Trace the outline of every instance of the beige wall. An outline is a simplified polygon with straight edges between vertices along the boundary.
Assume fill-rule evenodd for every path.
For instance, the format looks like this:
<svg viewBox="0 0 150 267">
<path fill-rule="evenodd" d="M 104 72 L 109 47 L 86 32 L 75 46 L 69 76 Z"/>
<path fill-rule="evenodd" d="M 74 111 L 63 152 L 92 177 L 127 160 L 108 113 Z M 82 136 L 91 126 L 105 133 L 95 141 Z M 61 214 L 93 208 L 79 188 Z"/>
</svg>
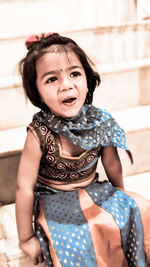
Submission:
<svg viewBox="0 0 150 267">
<path fill-rule="evenodd" d="M 67 31 L 101 26 L 104 25 L 110 25 L 123 23 L 135 20 L 136 16 L 135 11 L 135 5 L 134 0 L 67 0 L 46 0 L 40 1 L 36 0 L 24 1 L 26 0 L 15 1 L 0 1 L 0 28 L 1 38 L 6 38 L 14 36 L 20 36 L 36 32 L 41 32 L 58 31 L 56 32 Z"/>
</svg>

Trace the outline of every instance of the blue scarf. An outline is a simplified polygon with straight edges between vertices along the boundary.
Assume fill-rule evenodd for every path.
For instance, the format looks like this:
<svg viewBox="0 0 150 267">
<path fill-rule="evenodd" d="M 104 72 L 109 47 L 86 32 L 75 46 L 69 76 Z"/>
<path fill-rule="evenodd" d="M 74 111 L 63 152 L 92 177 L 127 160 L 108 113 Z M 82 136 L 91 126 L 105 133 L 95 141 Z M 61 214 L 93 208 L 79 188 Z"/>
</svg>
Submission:
<svg viewBox="0 0 150 267">
<path fill-rule="evenodd" d="M 58 134 L 65 136 L 68 140 L 74 144 L 79 146 L 84 149 L 87 150 L 100 146 L 113 146 L 125 149 L 127 152 L 132 162 L 132 156 L 126 145 L 126 140 L 124 132 L 122 128 L 118 124 L 114 118 L 112 117 L 110 113 L 105 110 L 100 108 L 96 108 L 95 106 L 85 104 L 76 116 L 69 118 L 63 118 L 53 114 L 50 110 L 46 111 L 42 110 L 34 115 L 33 120 L 37 120 L 40 122 L 45 124 L 49 129 Z"/>
</svg>

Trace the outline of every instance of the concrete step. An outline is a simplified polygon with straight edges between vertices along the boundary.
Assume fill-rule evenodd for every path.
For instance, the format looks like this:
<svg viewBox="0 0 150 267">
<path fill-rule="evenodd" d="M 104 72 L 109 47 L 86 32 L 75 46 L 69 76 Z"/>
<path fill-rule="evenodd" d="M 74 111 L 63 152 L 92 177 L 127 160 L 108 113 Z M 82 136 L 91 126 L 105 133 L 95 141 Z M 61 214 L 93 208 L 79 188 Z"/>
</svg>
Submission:
<svg viewBox="0 0 150 267">
<path fill-rule="evenodd" d="M 38 109 L 33 106 L 25 97 L 24 91 L 21 87 L 20 78 L 19 80 L 18 76 L 13 76 L 15 77 L 7 77 L 7 79 L 1 78 L 0 79 L 0 103 L 1 107 L 0 112 L 0 129 L 2 130 L 12 128 L 21 127 L 28 124 L 32 117 L 33 113 L 37 112 Z"/>
<path fill-rule="evenodd" d="M 150 26 L 150 20 L 144 21 L 124 23 L 103 26 L 99 27 L 91 28 L 86 28 L 82 30 L 78 30 L 70 32 L 68 32 L 68 36 L 74 39 L 78 43 L 86 50 L 88 54 L 95 58 L 96 62 L 102 65 L 107 64 L 126 61 L 147 58 L 150 56 L 150 49 L 149 44 L 150 40 L 149 36 Z"/>
<path fill-rule="evenodd" d="M 78 29 L 101 26 L 106 25 L 111 25 L 121 23 L 125 23 L 129 21 L 135 21 L 136 17 L 136 9 L 134 1 L 128 0 L 120 0 L 116 2 L 116 0 L 111 0 L 111 2 L 108 0 L 99 0 L 89 1 L 87 6 L 87 0 L 77 0 L 73 1 L 67 0 L 63 1 L 57 0 L 53 1 L 41 0 L 36 1 L 34 0 L 22 0 L 18 1 L 14 0 L 4 0 L 0 2 L 0 26 L 1 38 L 7 38 L 19 36 L 23 34 L 26 35 L 39 31 L 39 32 L 52 31 L 58 32 L 66 31 L 70 31 Z M 78 20 L 77 18 L 78 13 Z"/>
<path fill-rule="evenodd" d="M 29 258 L 21 251 L 18 245 L 18 240 L 16 227 L 15 212 L 15 204 L 10 204 L 12 205 L 1 206 L 0 209 L 0 267 L 7 267 L 5 266 L 14 267 L 32 267 L 34 266 L 31 262 Z M 148 173 L 143 173 L 136 175 L 128 177 L 125 177 L 124 180 L 126 190 L 138 193 L 150 199 L 150 172 L 146 172 Z M 45 267 L 44 263 L 37 266 L 41 267 Z"/>
<path fill-rule="evenodd" d="M 14 202 L 15 198 L 16 183 L 18 167 L 20 159 L 21 152 L 23 147 L 26 135 L 26 131 L 25 127 L 19 127 L 21 128 L 17 128 L 0 131 L 0 183 L 0 204 L 10 203 Z"/>
<path fill-rule="evenodd" d="M 101 83 L 99 87 L 95 89 L 93 103 L 97 106 L 99 106 L 112 111 L 114 110 L 127 109 L 131 107 L 134 107 L 142 105 L 150 105 L 150 89 L 149 91 L 150 85 L 150 59 L 144 59 L 140 60 L 132 60 L 120 63 L 114 63 L 101 66 L 100 64 L 97 64 L 97 69 L 100 74 L 101 78 Z"/>
<path fill-rule="evenodd" d="M 81 29 L 76 28 L 69 31 L 61 31 L 61 33 L 69 37 L 72 37 L 87 53 L 97 64 L 103 65 L 112 63 L 149 58 L 150 56 L 150 21 L 141 21 L 137 22 L 127 23 L 116 25 L 96 27 L 92 27 L 92 23 L 89 29 L 87 24 L 84 29 L 83 25 Z M 0 38 L 0 58 L 3 63 L 0 67 L 0 72 L 2 77 L 10 76 L 18 73 L 18 62 L 24 57 L 26 53 L 26 49 L 24 44 L 26 39 L 28 35 L 25 30 L 21 29 L 21 34 L 17 36 L 6 37 Z M 36 25 L 36 30 L 31 31 L 31 27 L 27 27 L 28 19 L 25 24 L 29 32 L 30 28 L 30 34 L 38 34 L 42 31 L 37 32 L 38 27 Z M 46 31 L 46 27 L 43 32 L 48 32 L 51 30 Z"/>
<path fill-rule="evenodd" d="M 125 189 L 128 191 L 136 192 L 136 193 L 140 194 L 145 197 L 149 199 L 150 199 L 150 172 L 144 172 L 146 173 L 141 173 L 136 175 L 130 176 L 124 178 Z"/>
<path fill-rule="evenodd" d="M 150 113 L 150 105 L 146 106 L 140 106 L 133 108 L 129 108 L 129 109 L 112 112 L 113 115 L 125 131 L 127 140 L 127 144 L 130 151 L 132 152 L 134 163 L 135 164 L 131 165 L 129 160 L 127 160 L 128 156 L 127 155 L 124 151 L 120 149 L 120 156 L 122 161 L 123 167 L 124 176 L 128 176 L 136 174 L 150 171 L 150 164 L 149 160 L 150 148 L 150 119 L 149 121 Z"/>
<path fill-rule="evenodd" d="M 147 140 L 150 140 L 150 122 L 149 118 L 150 114 L 150 106 L 141 106 L 133 108 L 117 111 L 112 112 L 113 115 L 124 130 L 125 130 L 126 134 L 128 147 L 131 151 L 133 155 L 134 160 L 134 164 L 132 166 L 127 155 L 121 148 L 119 151 L 123 167 L 124 176 L 128 176 L 143 172 L 150 171 L 149 157 L 150 151 L 150 142 Z M 0 169 L 0 203 L 10 203 L 14 201 L 15 197 L 15 191 L 17 171 L 21 152 L 25 140 L 26 132 L 25 126 L 20 128 L 12 129 L 0 131 L 0 165 L 2 166 Z M 100 161 L 99 160 L 98 169 L 102 180 L 105 175 Z"/>
<path fill-rule="evenodd" d="M 17 266 L 26 267 L 33 267 L 36 265 L 33 265 L 29 257 L 27 257 L 19 247 L 18 242 L 15 214 L 15 204 L 11 204 L 4 206 L 0 206 L 0 267 L 19 267 Z M 46 264 L 40 264 L 37 266 L 42 267 L 46 266 L 44 265 Z"/>
</svg>

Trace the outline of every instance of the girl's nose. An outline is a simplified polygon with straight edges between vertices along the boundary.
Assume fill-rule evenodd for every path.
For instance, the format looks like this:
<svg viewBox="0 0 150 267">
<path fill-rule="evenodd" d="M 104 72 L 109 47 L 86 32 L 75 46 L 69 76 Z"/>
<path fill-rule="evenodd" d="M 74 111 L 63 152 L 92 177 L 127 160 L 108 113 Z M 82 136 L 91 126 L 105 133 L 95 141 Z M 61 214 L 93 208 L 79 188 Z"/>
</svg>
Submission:
<svg viewBox="0 0 150 267">
<path fill-rule="evenodd" d="M 62 78 L 60 86 L 60 91 L 62 91 L 69 90 L 73 88 L 73 84 L 71 78 L 70 77 L 66 77 L 66 76 Z"/>
</svg>

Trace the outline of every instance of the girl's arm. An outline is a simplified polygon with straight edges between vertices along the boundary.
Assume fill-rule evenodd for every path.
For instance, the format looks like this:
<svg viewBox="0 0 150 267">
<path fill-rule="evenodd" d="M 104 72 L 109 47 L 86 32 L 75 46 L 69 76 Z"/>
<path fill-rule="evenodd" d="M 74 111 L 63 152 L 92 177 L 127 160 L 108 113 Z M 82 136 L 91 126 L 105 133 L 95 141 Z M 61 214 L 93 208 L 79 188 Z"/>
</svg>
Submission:
<svg viewBox="0 0 150 267">
<path fill-rule="evenodd" d="M 122 172 L 122 168 L 119 156 L 117 150 L 117 148 L 111 146 L 107 146 L 102 148 L 102 155 L 101 157 L 102 163 L 104 167 L 106 174 L 109 180 L 114 186 L 124 189 L 123 176 Z"/>
<path fill-rule="evenodd" d="M 39 243 L 37 239 L 34 235 L 32 224 L 32 218 L 33 206 L 34 196 L 33 191 L 35 183 L 36 183 L 41 155 L 40 145 L 38 141 L 29 129 L 27 136 L 24 148 L 22 154 L 19 167 L 18 174 L 17 182 L 16 197 L 16 217 L 18 234 L 20 246 L 23 251 L 31 257 L 34 264 L 37 264 L 41 260 L 37 257 L 41 258 L 41 251 Z"/>
</svg>

